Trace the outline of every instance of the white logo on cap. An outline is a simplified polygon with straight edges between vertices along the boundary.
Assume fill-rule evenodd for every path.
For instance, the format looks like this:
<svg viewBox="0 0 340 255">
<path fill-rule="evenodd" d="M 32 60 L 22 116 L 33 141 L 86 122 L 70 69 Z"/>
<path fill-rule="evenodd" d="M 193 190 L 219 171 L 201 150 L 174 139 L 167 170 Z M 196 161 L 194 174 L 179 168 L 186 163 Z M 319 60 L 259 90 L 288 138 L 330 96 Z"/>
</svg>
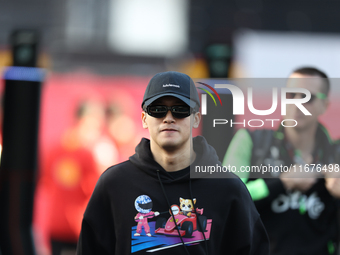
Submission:
<svg viewBox="0 0 340 255">
<path fill-rule="evenodd" d="M 163 84 L 163 87 L 173 87 L 180 88 L 180 86 L 179 85 L 169 84 Z"/>
</svg>

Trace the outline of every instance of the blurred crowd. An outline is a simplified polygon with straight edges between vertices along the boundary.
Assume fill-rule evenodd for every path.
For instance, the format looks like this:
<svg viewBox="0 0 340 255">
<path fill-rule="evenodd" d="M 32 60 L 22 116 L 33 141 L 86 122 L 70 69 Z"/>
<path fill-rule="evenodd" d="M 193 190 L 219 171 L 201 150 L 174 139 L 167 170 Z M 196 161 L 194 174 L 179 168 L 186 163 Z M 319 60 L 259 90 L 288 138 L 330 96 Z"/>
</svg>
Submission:
<svg viewBox="0 0 340 255">
<path fill-rule="evenodd" d="M 89 99 L 85 101 L 80 101 L 74 113 L 74 123 L 63 132 L 60 142 L 51 147 L 50 151 L 44 154 L 39 175 L 35 203 L 34 223 L 38 254 L 50 254 L 51 249 L 55 254 L 66 254 L 61 251 L 74 252 L 78 238 L 83 214 L 94 187 L 101 173 L 110 166 L 119 162 L 131 152 L 131 142 L 135 137 L 134 123 L 128 115 L 124 114 L 120 108 L 114 103 L 106 104 L 99 100 Z"/>
</svg>

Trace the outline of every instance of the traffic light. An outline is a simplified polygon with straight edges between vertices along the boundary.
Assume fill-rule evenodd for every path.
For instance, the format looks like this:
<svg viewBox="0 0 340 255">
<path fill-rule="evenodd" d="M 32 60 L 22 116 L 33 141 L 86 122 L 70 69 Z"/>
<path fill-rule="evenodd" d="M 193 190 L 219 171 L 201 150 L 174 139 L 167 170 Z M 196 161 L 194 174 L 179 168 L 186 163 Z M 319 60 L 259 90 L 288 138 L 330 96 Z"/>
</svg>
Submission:
<svg viewBox="0 0 340 255">
<path fill-rule="evenodd" d="M 229 74 L 231 58 L 232 53 L 231 52 L 231 48 L 229 45 L 225 44 L 212 44 L 208 46 L 207 46 L 205 50 L 205 53 L 207 61 L 209 68 L 210 77 L 213 78 L 228 78 Z"/>
<path fill-rule="evenodd" d="M 13 66 L 34 67 L 36 66 L 38 53 L 38 43 L 39 37 L 38 33 L 34 30 L 15 30 L 12 34 L 10 39 L 12 48 Z"/>
</svg>

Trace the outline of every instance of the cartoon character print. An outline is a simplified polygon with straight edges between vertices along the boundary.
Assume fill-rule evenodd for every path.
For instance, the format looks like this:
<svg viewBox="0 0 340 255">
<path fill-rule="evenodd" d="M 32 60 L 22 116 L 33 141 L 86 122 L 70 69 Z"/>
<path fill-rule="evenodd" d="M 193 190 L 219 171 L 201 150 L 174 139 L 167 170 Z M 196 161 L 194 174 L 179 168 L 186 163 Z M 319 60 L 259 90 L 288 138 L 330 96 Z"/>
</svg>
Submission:
<svg viewBox="0 0 340 255">
<path fill-rule="evenodd" d="M 197 200 L 185 199 L 181 197 L 177 200 L 177 204 L 172 204 L 170 208 L 165 211 L 152 211 L 153 204 L 151 198 L 146 195 L 140 195 L 135 201 L 135 207 L 138 212 L 134 218 L 136 222 L 138 222 L 137 226 L 133 226 L 131 229 L 132 238 L 131 239 L 131 253 L 133 254 L 140 251 L 153 252 L 158 252 L 162 250 L 172 249 L 172 248 L 182 244 L 179 238 L 180 235 L 187 246 L 194 245 L 205 240 L 209 240 L 211 231 L 212 219 L 208 219 L 203 213 L 203 208 L 196 208 Z M 157 217 L 157 220 L 152 220 L 148 222 L 148 219 Z M 142 231 L 144 227 L 145 236 Z"/>
<path fill-rule="evenodd" d="M 180 214 L 182 214 L 188 217 L 190 217 L 192 212 L 194 212 L 194 208 L 193 204 L 196 204 L 196 199 L 194 198 L 193 200 L 189 199 L 184 199 L 180 197 L 180 210 L 181 210 Z"/>
<path fill-rule="evenodd" d="M 148 223 L 148 219 L 149 219 L 159 215 L 159 212 L 153 212 L 152 209 L 152 205 L 153 207 L 152 201 L 150 197 L 146 195 L 141 195 L 136 198 L 135 203 L 135 207 L 138 212 L 136 216 L 134 218 L 137 223 L 137 227 L 136 232 L 133 236 L 140 236 L 143 228 L 147 236 L 151 237 L 150 228 Z"/>
</svg>

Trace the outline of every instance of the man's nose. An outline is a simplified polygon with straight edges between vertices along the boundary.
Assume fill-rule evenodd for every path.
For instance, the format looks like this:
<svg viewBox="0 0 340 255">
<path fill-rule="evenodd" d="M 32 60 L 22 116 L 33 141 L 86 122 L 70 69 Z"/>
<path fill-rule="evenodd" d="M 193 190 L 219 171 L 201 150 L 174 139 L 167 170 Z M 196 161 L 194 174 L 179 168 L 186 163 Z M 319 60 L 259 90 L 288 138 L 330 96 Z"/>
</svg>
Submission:
<svg viewBox="0 0 340 255">
<path fill-rule="evenodd" d="M 170 110 L 168 110 L 166 115 L 164 119 L 164 122 L 173 121 L 175 120 Z"/>
</svg>

